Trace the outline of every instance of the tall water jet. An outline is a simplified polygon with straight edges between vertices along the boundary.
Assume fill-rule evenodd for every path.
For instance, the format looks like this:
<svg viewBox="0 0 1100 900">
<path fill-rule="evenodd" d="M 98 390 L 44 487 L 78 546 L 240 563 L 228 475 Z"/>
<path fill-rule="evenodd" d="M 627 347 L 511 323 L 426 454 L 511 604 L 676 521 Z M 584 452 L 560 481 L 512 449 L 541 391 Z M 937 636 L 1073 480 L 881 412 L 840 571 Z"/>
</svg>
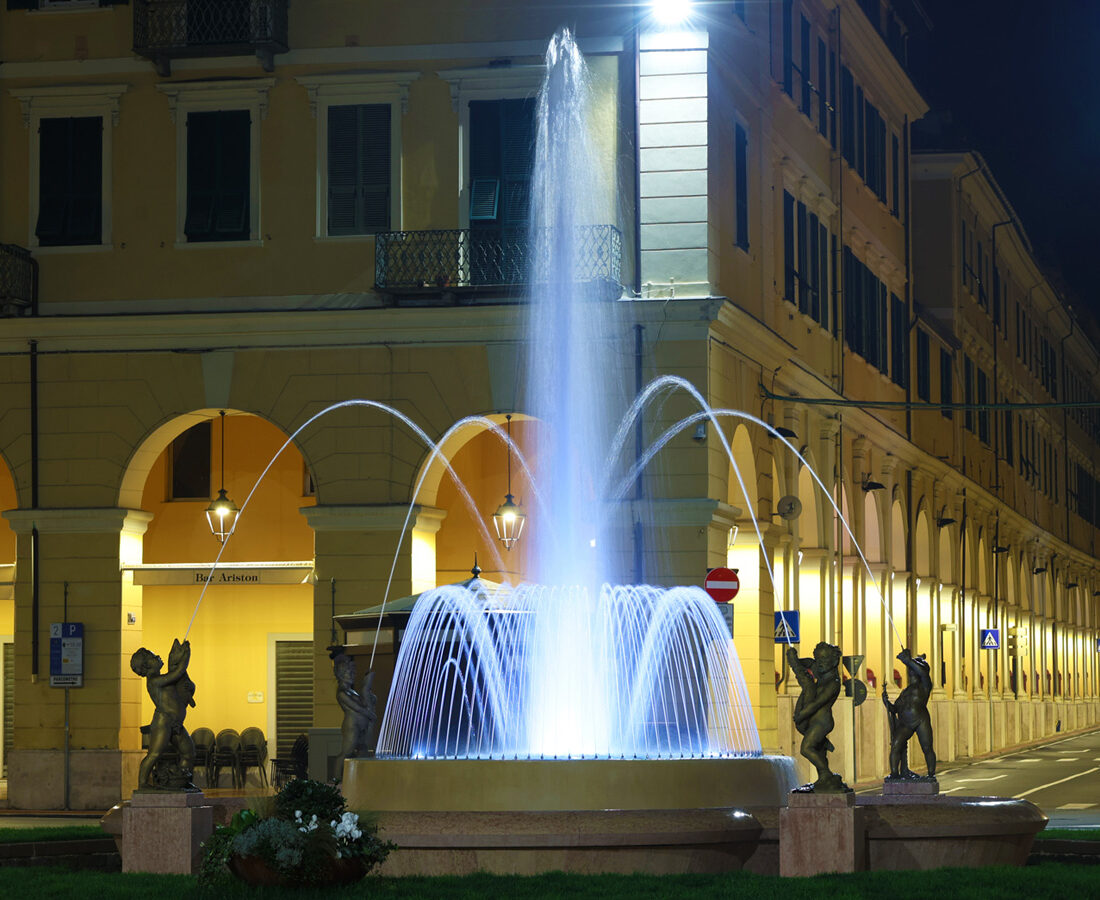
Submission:
<svg viewBox="0 0 1100 900">
<path fill-rule="evenodd" d="M 526 331 L 529 338 L 526 407 L 544 426 L 536 430 L 536 455 L 545 503 L 533 525 L 545 536 L 527 551 L 534 580 L 541 584 L 580 584 L 594 591 L 604 582 L 614 580 L 605 530 L 604 498 L 596 494 L 606 466 L 606 448 L 626 406 L 626 386 L 619 376 L 623 331 L 617 303 L 608 301 L 582 268 L 583 251 L 594 239 L 598 214 L 609 204 L 599 202 L 609 186 L 599 180 L 602 168 L 594 152 L 588 68 L 568 28 L 553 37 L 546 53 L 547 74 L 537 100 L 537 134 L 530 215 L 530 243 L 532 250 L 531 292 Z"/>
</svg>

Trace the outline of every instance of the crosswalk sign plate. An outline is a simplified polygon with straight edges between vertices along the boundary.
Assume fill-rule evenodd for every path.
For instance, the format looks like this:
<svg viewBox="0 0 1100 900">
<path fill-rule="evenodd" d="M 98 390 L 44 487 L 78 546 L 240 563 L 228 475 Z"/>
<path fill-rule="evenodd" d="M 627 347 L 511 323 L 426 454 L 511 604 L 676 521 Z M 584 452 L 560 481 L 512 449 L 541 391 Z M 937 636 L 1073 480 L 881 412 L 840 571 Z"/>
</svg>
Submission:
<svg viewBox="0 0 1100 900">
<path fill-rule="evenodd" d="M 794 610 L 778 611 L 774 613 L 775 619 L 774 638 L 775 644 L 796 644 L 800 643 L 799 626 L 799 612 Z"/>
<path fill-rule="evenodd" d="M 980 645 L 981 649 L 1000 649 L 1001 646 L 999 634 L 999 629 L 980 629 Z"/>
</svg>

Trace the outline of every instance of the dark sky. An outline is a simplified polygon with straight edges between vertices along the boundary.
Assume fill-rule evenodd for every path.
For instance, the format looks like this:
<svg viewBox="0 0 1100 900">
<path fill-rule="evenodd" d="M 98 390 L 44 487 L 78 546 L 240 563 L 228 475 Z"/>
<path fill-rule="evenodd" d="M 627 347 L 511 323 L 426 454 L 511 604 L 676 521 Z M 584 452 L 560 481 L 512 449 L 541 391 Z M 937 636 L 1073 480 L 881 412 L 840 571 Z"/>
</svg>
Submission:
<svg viewBox="0 0 1100 900">
<path fill-rule="evenodd" d="M 933 22 L 925 53 L 919 51 L 913 60 L 923 92 L 935 110 L 947 109 L 966 140 L 955 147 L 969 146 L 981 152 L 1022 223 L 1047 274 L 1062 281 L 1069 304 L 1100 320 L 1100 293 L 1094 273 L 1100 256 L 1098 242 L 1100 206 L 1100 3 L 1095 0 L 919 0 Z"/>
</svg>

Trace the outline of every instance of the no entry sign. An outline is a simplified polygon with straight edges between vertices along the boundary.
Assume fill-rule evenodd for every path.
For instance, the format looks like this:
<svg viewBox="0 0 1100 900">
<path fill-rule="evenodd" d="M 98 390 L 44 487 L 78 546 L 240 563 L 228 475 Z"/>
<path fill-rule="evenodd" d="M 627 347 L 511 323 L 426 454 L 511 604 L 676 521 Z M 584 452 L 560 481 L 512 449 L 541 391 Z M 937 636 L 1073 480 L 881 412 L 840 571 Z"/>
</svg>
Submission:
<svg viewBox="0 0 1100 900">
<path fill-rule="evenodd" d="M 726 603 L 732 600 L 738 593 L 740 586 L 739 577 L 734 570 L 724 567 L 718 567 L 709 571 L 704 580 L 704 588 L 710 597 L 717 602 Z"/>
</svg>

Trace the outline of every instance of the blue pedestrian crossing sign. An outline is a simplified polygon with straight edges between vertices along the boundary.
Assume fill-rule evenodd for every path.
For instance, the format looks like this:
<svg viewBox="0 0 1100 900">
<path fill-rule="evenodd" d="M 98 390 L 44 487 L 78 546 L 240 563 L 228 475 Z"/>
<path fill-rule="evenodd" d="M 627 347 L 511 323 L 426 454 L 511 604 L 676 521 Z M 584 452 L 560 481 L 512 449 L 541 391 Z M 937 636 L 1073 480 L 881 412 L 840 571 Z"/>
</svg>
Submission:
<svg viewBox="0 0 1100 900">
<path fill-rule="evenodd" d="M 1000 649 L 1001 646 L 999 634 L 999 629 L 980 629 L 980 647 L 983 649 Z"/>
<path fill-rule="evenodd" d="M 774 639 L 776 644 L 796 644 L 800 643 L 799 624 L 799 612 L 794 610 L 788 611 L 775 611 L 774 616 L 775 620 Z"/>
</svg>

